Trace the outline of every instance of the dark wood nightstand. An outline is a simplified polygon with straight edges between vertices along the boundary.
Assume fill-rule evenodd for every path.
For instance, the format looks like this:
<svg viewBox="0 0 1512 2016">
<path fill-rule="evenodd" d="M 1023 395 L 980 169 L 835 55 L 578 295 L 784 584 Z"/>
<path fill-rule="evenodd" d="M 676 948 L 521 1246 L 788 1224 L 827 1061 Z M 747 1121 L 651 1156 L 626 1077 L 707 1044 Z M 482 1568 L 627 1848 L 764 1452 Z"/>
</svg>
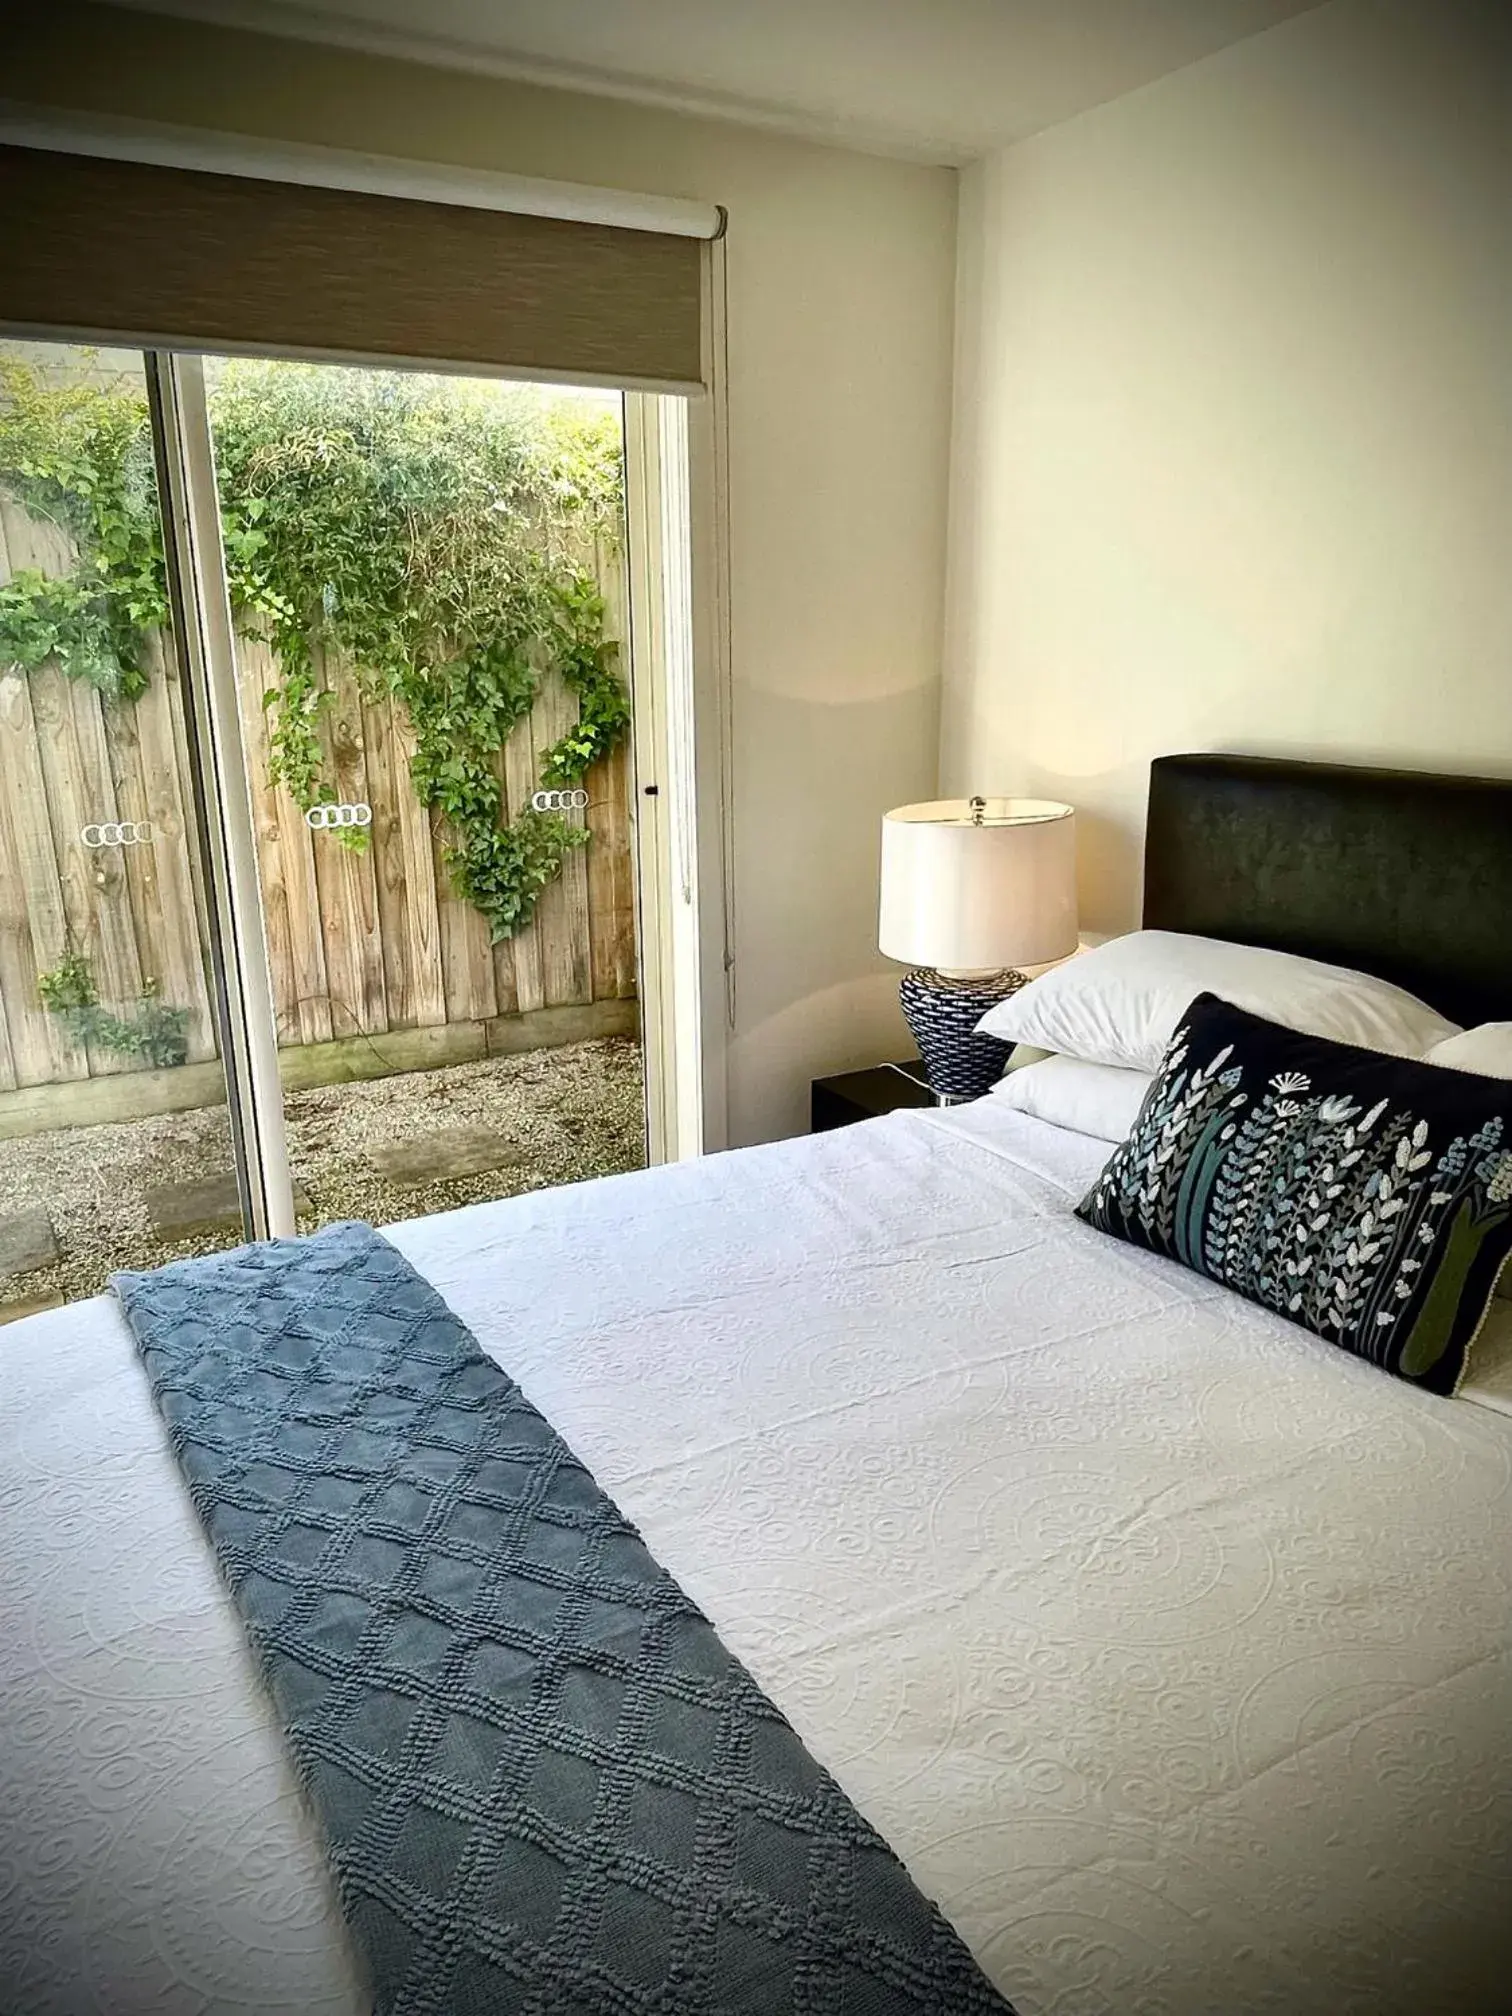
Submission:
<svg viewBox="0 0 1512 2016">
<path fill-rule="evenodd" d="M 899 1067 L 881 1066 L 813 1080 L 811 1094 L 811 1132 L 827 1131 L 904 1108 L 933 1107 L 934 1097 L 919 1080 L 924 1069 L 917 1058 L 904 1060 Z"/>
</svg>

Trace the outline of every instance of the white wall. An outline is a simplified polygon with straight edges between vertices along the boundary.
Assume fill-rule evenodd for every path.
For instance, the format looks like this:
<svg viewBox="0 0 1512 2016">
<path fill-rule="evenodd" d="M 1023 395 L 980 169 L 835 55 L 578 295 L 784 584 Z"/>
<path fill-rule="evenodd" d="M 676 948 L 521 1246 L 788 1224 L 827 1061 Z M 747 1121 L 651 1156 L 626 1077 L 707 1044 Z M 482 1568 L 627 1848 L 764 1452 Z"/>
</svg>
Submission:
<svg viewBox="0 0 1512 2016">
<path fill-rule="evenodd" d="M 1104 931 L 1136 923 L 1147 760 L 1164 751 L 1224 749 L 1506 774 L 1512 767 L 1512 78 L 1503 10 L 1440 0 L 1336 1 L 1011 149 L 968 172 L 962 196 L 956 433 L 942 749 L 943 789 L 1061 794 L 1081 807 L 1083 924 Z"/>
<path fill-rule="evenodd" d="M 810 1077 L 907 1047 L 896 1005 L 896 972 L 875 952 L 877 832 L 886 807 L 933 793 L 936 768 L 954 271 L 955 175 L 601 100 L 57 0 L 6 28 L 4 92 L 49 103 L 719 202 L 729 206 L 730 438 L 737 1023 L 730 1055 L 731 1138 L 743 1142 L 805 1128 Z"/>
</svg>

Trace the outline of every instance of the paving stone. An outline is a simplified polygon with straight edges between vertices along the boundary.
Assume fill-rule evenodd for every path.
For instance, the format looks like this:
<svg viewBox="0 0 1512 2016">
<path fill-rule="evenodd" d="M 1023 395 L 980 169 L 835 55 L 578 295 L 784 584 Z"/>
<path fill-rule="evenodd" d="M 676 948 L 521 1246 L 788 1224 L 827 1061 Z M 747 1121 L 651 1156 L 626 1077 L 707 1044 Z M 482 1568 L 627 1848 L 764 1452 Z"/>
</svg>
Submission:
<svg viewBox="0 0 1512 2016">
<path fill-rule="evenodd" d="M 403 1189 L 483 1173 L 521 1163 L 522 1155 L 501 1133 L 477 1127 L 464 1127 L 373 1146 L 366 1156 L 371 1167 L 391 1184 Z"/>
<path fill-rule="evenodd" d="M 143 1202 L 152 1230 L 161 1237 L 175 1240 L 221 1232 L 240 1234 L 242 1223 L 235 1172 L 227 1171 L 216 1175 L 152 1187 L 143 1191 Z M 315 1209 L 303 1186 L 294 1184 L 295 1211 L 302 1216 Z"/>
<path fill-rule="evenodd" d="M 54 1227 L 46 1210 L 38 1208 L 0 1218 L 0 1277 L 19 1276 L 36 1270 L 58 1259 L 60 1251 Z"/>
<path fill-rule="evenodd" d="M 64 1296 L 60 1291 L 54 1290 L 38 1295 L 0 1304 L 0 1326 L 64 1305 Z"/>
</svg>

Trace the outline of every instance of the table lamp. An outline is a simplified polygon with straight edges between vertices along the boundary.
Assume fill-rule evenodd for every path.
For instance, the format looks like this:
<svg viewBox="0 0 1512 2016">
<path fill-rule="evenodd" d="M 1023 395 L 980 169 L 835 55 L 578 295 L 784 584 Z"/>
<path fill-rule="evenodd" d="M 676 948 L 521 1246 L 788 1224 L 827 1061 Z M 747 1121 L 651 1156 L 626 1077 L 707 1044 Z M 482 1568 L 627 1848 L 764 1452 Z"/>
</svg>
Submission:
<svg viewBox="0 0 1512 2016">
<path fill-rule="evenodd" d="M 1077 949 L 1074 808 L 1046 800 L 978 797 L 906 805 L 886 813 L 883 822 L 879 945 L 885 956 L 914 966 L 900 981 L 901 1005 L 938 1104 L 954 1104 L 978 1097 L 1000 1076 L 1011 1045 L 977 1032 L 977 1024 L 993 1005 L 1026 983 L 1021 968 L 1065 958 Z"/>
</svg>

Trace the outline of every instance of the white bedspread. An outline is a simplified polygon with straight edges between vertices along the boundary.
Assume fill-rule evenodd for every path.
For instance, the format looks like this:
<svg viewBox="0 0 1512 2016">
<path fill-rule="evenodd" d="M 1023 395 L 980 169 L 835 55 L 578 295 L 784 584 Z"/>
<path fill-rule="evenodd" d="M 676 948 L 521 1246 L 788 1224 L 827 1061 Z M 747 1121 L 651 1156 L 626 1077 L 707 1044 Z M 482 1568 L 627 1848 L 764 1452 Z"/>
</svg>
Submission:
<svg viewBox="0 0 1512 2016">
<path fill-rule="evenodd" d="M 951 1116 L 908 1114 L 818 1138 L 451 1214 L 391 1235 L 561 1430 L 1027 2016 L 1293 2016 L 1505 2010 L 1512 1962 L 1512 1417 L 1416 1393 L 1172 1266 L 1100 1239 L 1069 1214 L 1104 1150 L 986 1102 Z M 113 1302 L 99 1299 L 0 1331 L 0 2000 L 2 2016 L 356 2012 L 362 2006 L 315 1838 Z"/>
</svg>

